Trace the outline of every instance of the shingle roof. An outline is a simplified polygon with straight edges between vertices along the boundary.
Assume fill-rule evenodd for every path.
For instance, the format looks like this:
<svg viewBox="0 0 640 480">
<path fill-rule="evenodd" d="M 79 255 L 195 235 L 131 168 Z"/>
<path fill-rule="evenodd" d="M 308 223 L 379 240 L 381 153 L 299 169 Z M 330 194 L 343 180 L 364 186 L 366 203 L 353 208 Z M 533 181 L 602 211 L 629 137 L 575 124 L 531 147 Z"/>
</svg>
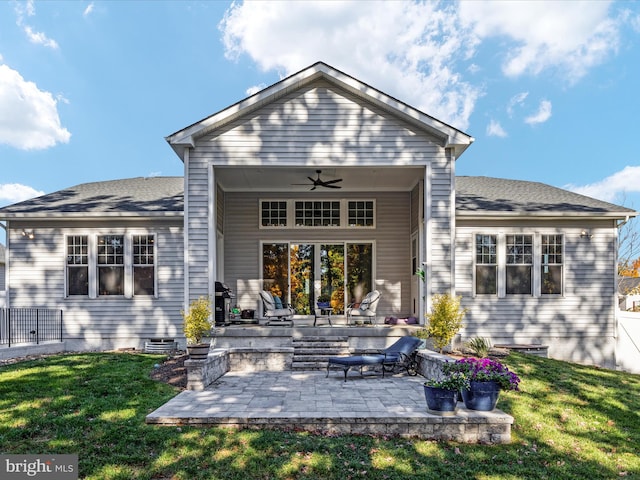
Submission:
<svg viewBox="0 0 640 480">
<path fill-rule="evenodd" d="M 149 215 L 182 215 L 184 206 L 184 186 L 183 177 L 139 177 L 126 179 L 82 184 L 12 205 L 0 209 L 0 218 L 44 216 L 98 216 Z M 630 209 L 537 182 L 481 177 L 458 176 L 456 180 L 456 215 L 564 215 L 634 216 L 637 212 Z"/>
<path fill-rule="evenodd" d="M 0 209 L 0 217 L 41 216 L 70 215 L 78 214 L 83 215 L 117 216 L 130 215 L 160 215 L 183 214 L 184 204 L 184 184 L 183 177 L 138 177 L 127 179 L 88 183 L 82 184 L 8 206 Z"/>
<path fill-rule="evenodd" d="M 555 187 L 537 182 L 484 177 L 456 176 L 456 215 L 474 214 L 478 215 L 487 214 L 551 215 L 566 214 L 615 216 L 636 215 L 634 210 L 616 205 Z"/>
</svg>

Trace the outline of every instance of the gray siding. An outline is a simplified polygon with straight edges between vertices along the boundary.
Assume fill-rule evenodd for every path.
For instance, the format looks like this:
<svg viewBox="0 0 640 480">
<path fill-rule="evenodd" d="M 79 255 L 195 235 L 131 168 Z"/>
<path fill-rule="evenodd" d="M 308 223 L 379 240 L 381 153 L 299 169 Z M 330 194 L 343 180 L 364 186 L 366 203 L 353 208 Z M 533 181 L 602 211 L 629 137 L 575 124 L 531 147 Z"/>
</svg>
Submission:
<svg viewBox="0 0 640 480">
<path fill-rule="evenodd" d="M 372 198 L 376 200 L 377 216 L 377 229 L 335 228 L 330 229 L 298 228 L 259 229 L 259 200 L 272 198 L 283 199 L 290 198 L 285 195 L 278 196 L 255 193 L 227 193 L 225 225 L 225 281 L 236 292 L 239 305 L 243 308 L 256 308 L 257 291 L 260 287 L 260 241 L 298 241 L 302 242 L 339 241 L 371 241 L 375 243 L 375 282 L 382 295 L 378 310 L 380 316 L 409 314 L 410 310 L 410 290 L 411 272 L 410 257 L 409 192 L 343 195 L 339 198 Z M 317 194 L 314 199 L 336 199 L 332 196 Z M 301 198 L 299 194 L 291 198 Z"/>
<path fill-rule="evenodd" d="M 550 222 L 475 222 L 475 226 L 468 221 L 459 223 L 456 232 L 456 293 L 463 296 L 463 302 L 469 309 L 462 334 L 465 339 L 482 336 L 491 338 L 493 343 L 540 343 L 549 345 L 549 354 L 556 358 L 615 367 L 614 349 L 615 345 L 615 270 L 616 232 L 612 222 L 556 221 Z M 503 298 L 485 295 L 474 296 L 473 282 L 474 278 L 473 237 L 475 233 L 564 234 L 564 295 L 517 296 L 509 295 Z M 583 228 L 590 228 L 593 235 L 592 239 L 581 238 L 580 233 Z"/>
<path fill-rule="evenodd" d="M 190 299 L 208 292 L 210 279 L 208 248 L 209 243 L 208 178 L 211 166 L 284 166 L 288 165 L 359 166 L 401 166 L 431 165 L 431 173 L 437 178 L 433 204 L 437 211 L 433 216 L 434 239 L 432 261 L 438 263 L 436 287 L 449 288 L 450 277 L 442 273 L 450 268 L 450 224 L 447 216 L 450 211 L 450 157 L 434 137 L 378 108 L 364 103 L 358 98 L 327 83 L 319 81 L 266 105 L 260 110 L 216 130 L 197 140 L 195 148 L 189 151 L 187 190 L 187 218 L 189 258 L 188 262 Z M 391 215 L 377 219 L 382 241 L 377 247 L 378 256 L 377 279 L 384 282 L 390 293 L 379 308 L 395 314 L 411 311 L 409 286 L 410 270 L 410 192 L 402 192 L 400 205 L 385 206 L 384 202 L 378 204 L 379 216 L 388 208 L 400 208 Z M 255 212 L 246 228 L 257 226 L 257 197 L 238 197 L 230 192 L 225 192 L 224 228 L 225 234 L 225 282 L 240 282 L 242 278 L 255 278 L 257 266 L 257 246 L 252 236 L 236 237 L 231 225 L 237 215 L 238 205 Z M 235 265 L 228 249 L 240 252 L 238 258 L 251 264 L 252 269 L 247 270 Z M 336 239 L 334 231 L 322 233 L 304 232 L 311 241 L 317 234 Z M 402 251 L 402 264 L 395 263 L 398 250 Z M 367 238 L 367 233 L 349 233 L 348 235 Z M 257 291 L 258 286 L 252 283 L 251 291 Z M 394 267 L 386 267 L 386 261 L 394 263 Z M 244 291 L 243 287 L 236 285 L 236 291 Z M 399 278 L 397 271 L 405 272 Z"/>
<path fill-rule="evenodd" d="M 149 337 L 182 337 L 182 321 L 180 313 L 183 299 L 183 231 L 181 219 L 154 223 L 116 222 L 85 223 L 61 224 L 51 223 L 34 227 L 36 235 L 32 241 L 22 237 L 17 222 L 12 222 L 9 232 L 10 258 L 10 286 L 7 295 L 11 307 L 34 307 L 62 309 L 64 318 L 63 336 L 69 349 L 132 347 L 140 348 Z M 65 297 L 66 235 L 124 234 L 139 234 L 152 233 L 156 236 L 157 298 L 145 296 L 126 298 L 120 296 L 89 298 L 82 296 Z"/>
</svg>

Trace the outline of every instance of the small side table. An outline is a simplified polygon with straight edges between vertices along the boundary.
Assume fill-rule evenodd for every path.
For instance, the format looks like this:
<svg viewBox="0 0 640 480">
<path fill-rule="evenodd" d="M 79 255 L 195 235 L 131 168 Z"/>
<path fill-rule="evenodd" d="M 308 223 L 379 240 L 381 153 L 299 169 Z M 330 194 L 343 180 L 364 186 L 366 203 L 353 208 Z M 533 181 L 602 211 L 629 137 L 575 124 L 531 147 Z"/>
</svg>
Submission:
<svg viewBox="0 0 640 480">
<path fill-rule="evenodd" d="M 316 326 L 316 322 L 320 319 L 326 319 L 328 322 L 330 327 L 331 325 L 332 327 L 331 318 L 332 307 L 323 307 L 321 308 L 316 308 L 314 311 L 314 321 L 313 326 Z"/>
</svg>

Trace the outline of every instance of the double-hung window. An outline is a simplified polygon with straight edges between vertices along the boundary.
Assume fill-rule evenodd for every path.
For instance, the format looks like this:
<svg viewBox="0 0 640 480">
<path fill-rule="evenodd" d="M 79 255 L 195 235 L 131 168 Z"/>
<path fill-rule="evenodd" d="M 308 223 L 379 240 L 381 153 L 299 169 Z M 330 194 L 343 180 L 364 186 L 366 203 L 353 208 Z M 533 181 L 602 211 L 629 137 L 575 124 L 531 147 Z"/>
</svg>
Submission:
<svg viewBox="0 0 640 480">
<path fill-rule="evenodd" d="M 475 276 L 475 288 L 476 294 L 484 294 L 497 295 L 498 264 L 497 259 L 497 235 L 491 235 L 477 234 L 475 244 L 475 257 L 476 261 Z"/>
<path fill-rule="evenodd" d="M 495 295 L 501 298 L 512 295 L 529 295 L 537 297 L 544 295 L 563 295 L 564 261 L 564 236 L 560 234 L 541 234 L 503 233 L 495 234 L 475 233 L 474 238 L 474 295 Z"/>
<path fill-rule="evenodd" d="M 533 239 L 532 235 L 506 235 L 506 294 L 532 294 Z"/>
<path fill-rule="evenodd" d="M 155 291 L 155 279 L 154 254 L 155 240 L 153 235 L 134 235 L 132 243 L 133 253 L 133 283 L 134 287 L 133 291 L 134 295 L 154 295 Z"/>
<path fill-rule="evenodd" d="M 157 291 L 156 246 L 156 237 L 152 234 L 135 234 L 131 235 L 115 234 L 105 235 L 70 235 L 66 237 L 66 296 L 82 295 L 94 298 L 101 296 L 123 296 L 129 298 L 136 296 L 155 296 Z"/>
<path fill-rule="evenodd" d="M 105 235 L 98 237 L 97 248 L 98 295 L 124 295 L 124 235 Z"/>
<path fill-rule="evenodd" d="M 563 235 L 541 235 L 541 242 L 542 253 L 541 260 L 541 294 L 562 294 L 563 262 Z"/>
<path fill-rule="evenodd" d="M 89 291 L 88 269 L 89 267 L 88 244 L 88 236 L 84 235 L 67 236 L 67 295 L 88 295 Z"/>
</svg>

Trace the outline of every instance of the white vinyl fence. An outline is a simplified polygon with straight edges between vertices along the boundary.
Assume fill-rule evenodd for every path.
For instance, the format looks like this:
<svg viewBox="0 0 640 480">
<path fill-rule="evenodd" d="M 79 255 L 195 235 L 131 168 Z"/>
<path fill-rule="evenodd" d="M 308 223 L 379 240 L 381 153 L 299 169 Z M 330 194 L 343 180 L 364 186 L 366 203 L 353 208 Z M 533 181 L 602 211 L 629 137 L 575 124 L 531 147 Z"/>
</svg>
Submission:
<svg viewBox="0 0 640 480">
<path fill-rule="evenodd" d="M 617 354 L 617 365 L 618 369 L 633 373 L 640 374 L 640 313 L 634 312 L 618 311 L 618 325 Z"/>
</svg>

